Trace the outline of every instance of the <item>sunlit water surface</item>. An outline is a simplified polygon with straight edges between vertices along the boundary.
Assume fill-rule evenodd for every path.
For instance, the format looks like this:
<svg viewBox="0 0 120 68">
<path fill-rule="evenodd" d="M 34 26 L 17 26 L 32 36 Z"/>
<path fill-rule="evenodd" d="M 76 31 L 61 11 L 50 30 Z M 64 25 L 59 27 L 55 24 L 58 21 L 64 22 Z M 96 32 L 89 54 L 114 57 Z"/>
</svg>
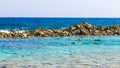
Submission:
<svg viewBox="0 0 120 68">
<path fill-rule="evenodd" d="M 120 36 L 100 36 L 102 37 L 94 36 L 89 36 L 87 37 L 65 37 L 47 38 L 38 38 L 20 39 L 0 39 L 0 66 L 8 66 L 8 68 L 12 66 L 18 68 L 56 68 L 120 68 Z"/>
</svg>

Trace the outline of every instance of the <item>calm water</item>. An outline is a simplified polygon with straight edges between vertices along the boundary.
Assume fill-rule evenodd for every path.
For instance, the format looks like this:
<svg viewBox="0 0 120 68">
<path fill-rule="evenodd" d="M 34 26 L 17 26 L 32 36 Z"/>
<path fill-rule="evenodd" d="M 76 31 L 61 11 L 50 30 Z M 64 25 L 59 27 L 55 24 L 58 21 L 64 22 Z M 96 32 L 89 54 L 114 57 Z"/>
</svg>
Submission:
<svg viewBox="0 0 120 68">
<path fill-rule="evenodd" d="M 22 66 L 20 67 L 28 66 L 28 68 L 29 68 L 30 65 L 37 66 L 44 66 L 42 67 L 37 67 L 40 68 L 57 68 L 57 66 L 62 66 L 59 68 L 68 68 L 72 67 L 72 66 L 76 68 L 76 66 L 83 66 L 83 68 L 88 68 L 86 67 L 95 68 L 100 68 L 98 67 L 105 68 L 103 67 L 110 68 L 116 68 L 117 65 L 120 65 L 120 41 L 120 37 L 118 36 L 103 36 L 99 37 L 95 36 L 97 37 L 85 37 L 81 38 L 79 37 L 75 37 L 51 38 L 38 38 L 20 39 L 0 39 L 0 65 L 6 64 L 9 65 L 16 65 L 17 67 Z M 77 44 L 71 44 L 71 42 L 75 42 Z M 80 39 L 79 41 L 77 40 Z"/>
<path fill-rule="evenodd" d="M 13 30 L 11 31 L 18 30 L 34 30 L 40 28 L 55 29 L 66 28 L 82 22 L 88 22 L 93 25 L 96 26 L 105 26 L 116 25 L 120 25 L 120 18 L 0 18 L 0 29 L 3 30 Z"/>
<path fill-rule="evenodd" d="M 20 39 L 22 38 L 14 39 L 0 39 L 0 68 L 2 68 L 2 66 L 7 66 L 7 68 L 120 68 L 120 36 L 99 36 L 101 37 L 96 36 L 92 37 L 93 36 L 90 36 L 86 37 L 56 37 L 50 38 L 52 37 L 44 38 L 36 38 Z M 91 23 L 92 25 L 99 26 L 105 26 L 116 25 L 120 25 L 120 19 L 118 18 L 0 18 L 0 29 L 3 30 L 12 30 L 10 31 L 19 30 L 33 30 L 39 28 L 46 28 L 53 29 L 66 28 L 81 22 L 85 22 L 84 21 Z M 70 44 L 73 42 L 75 42 L 75 44 Z"/>
</svg>

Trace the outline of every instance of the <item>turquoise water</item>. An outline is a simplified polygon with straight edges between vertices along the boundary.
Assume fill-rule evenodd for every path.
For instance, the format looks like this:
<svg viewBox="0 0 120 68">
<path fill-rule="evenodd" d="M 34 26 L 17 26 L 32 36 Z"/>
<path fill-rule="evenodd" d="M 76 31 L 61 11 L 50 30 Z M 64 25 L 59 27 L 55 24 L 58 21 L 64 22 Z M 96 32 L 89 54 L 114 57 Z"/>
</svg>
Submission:
<svg viewBox="0 0 120 68">
<path fill-rule="evenodd" d="M 67 65 L 68 63 L 72 63 L 76 65 L 79 65 L 79 63 L 86 64 L 86 63 L 88 64 L 95 65 L 95 64 L 99 65 L 103 64 L 112 65 L 119 65 L 120 63 L 120 36 L 99 36 L 101 37 L 95 36 L 90 36 L 86 37 L 66 37 L 58 38 L 60 37 L 52 38 L 38 38 L 20 39 L 0 39 L 0 60 L 1 64 L 3 61 L 10 61 L 5 63 L 12 63 L 14 64 L 21 61 L 32 61 L 27 63 L 30 64 L 32 63 L 30 62 L 36 61 L 36 64 L 41 65 L 44 63 L 42 62 L 47 62 L 47 64 L 51 64 L 50 63 L 53 65 L 59 63 L 59 61 L 63 63 L 63 65 Z M 72 44 L 72 42 L 75 42 L 75 44 Z"/>
</svg>

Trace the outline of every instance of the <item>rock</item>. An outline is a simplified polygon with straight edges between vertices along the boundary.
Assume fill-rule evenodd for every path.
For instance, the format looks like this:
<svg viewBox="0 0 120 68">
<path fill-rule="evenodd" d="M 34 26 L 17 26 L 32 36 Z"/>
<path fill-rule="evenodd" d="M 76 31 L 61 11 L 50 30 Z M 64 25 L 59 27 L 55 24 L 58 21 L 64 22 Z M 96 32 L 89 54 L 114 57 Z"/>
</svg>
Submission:
<svg viewBox="0 0 120 68">
<path fill-rule="evenodd" d="M 72 36 L 82 36 L 80 35 L 87 36 L 92 36 L 92 35 L 96 36 L 111 35 L 120 35 L 120 26 L 101 26 L 97 27 L 93 26 L 90 24 L 86 22 L 82 23 L 69 27 L 71 28 L 59 29 L 55 30 L 45 29 L 40 29 L 42 28 L 34 30 L 30 31 L 31 30 L 18 31 L 8 32 L 10 33 L 6 32 L 0 32 L 0 38 L 26 38 L 41 37 L 57 37 Z"/>
<path fill-rule="evenodd" d="M 36 32 L 34 32 L 33 36 L 37 37 L 42 35 L 39 34 L 41 33 Z"/>
<path fill-rule="evenodd" d="M 79 24 L 77 24 L 76 27 L 79 28 L 82 26 Z"/>
<path fill-rule="evenodd" d="M 98 44 L 100 43 L 94 42 L 92 43 L 94 44 Z"/>
<path fill-rule="evenodd" d="M 102 41 L 100 39 L 96 39 L 93 41 Z"/>
<path fill-rule="evenodd" d="M 101 36 L 102 35 L 100 31 L 101 30 L 94 30 L 93 35 L 97 36 Z"/>
<path fill-rule="evenodd" d="M 77 44 L 75 42 L 71 42 L 72 45 Z"/>
<path fill-rule="evenodd" d="M 72 30 L 72 31 L 76 29 L 76 27 L 74 26 L 69 29 Z"/>
<path fill-rule="evenodd" d="M 86 22 L 82 24 L 84 25 L 84 26 L 89 29 L 93 28 L 94 27 L 90 24 Z"/>
</svg>

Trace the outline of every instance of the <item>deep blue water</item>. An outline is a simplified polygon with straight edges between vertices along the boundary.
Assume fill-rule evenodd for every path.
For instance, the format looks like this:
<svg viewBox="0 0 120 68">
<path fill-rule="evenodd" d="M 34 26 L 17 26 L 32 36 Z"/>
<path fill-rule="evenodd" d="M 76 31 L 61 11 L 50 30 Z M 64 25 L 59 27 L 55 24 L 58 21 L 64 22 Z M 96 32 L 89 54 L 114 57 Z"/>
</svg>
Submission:
<svg viewBox="0 0 120 68">
<path fill-rule="evenodd" d="M 34 30 L 40 28 L 55 29 L 66 28 L 79 23 L 83 22 L 87 22 L 95 26 L 107 26 L 116 25 L 120 25 L 120 18 L 0 18 L 0 30 L 14 30 L 12 31 L 17 30 Z"/>
</svg>

